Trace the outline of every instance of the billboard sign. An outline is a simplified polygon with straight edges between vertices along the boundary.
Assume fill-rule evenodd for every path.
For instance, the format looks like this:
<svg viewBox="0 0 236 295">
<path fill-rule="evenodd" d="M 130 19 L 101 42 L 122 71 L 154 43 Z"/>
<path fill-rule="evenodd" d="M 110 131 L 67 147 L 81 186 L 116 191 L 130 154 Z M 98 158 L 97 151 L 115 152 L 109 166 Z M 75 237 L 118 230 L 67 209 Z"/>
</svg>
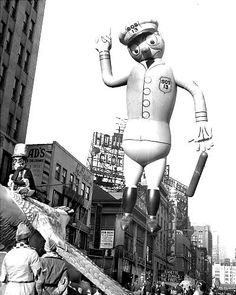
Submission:
<svg viewBox="0 0 236 295">
<path fill-rule="evenodd" d="M 123 166 L 124 152 L 122 146 L 123 134 L 118 132 L 111 135 L 101 133 L 97 132 L 93 132 L 93 139 L 90 150 L 90 154 L 88 159 L 87 166 L 90 170 L 100 182 L 99 185 L 110 186 L 116 186 L 123 185 L 124 181 L 123 170 Z"/>
</svg>

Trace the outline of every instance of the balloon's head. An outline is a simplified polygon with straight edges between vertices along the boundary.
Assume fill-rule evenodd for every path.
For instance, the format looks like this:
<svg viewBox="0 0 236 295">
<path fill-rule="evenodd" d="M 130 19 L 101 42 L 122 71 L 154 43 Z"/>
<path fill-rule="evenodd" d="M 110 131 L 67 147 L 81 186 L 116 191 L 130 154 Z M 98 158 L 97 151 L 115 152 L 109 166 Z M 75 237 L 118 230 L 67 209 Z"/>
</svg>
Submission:
<svg viewBox="0 0 236 295">
<path fill-rule="evenodd" d="M 129 52 L 133 59 L 138 62 L 160 58 L 163 56 L 165 44 L 163 39 L 158 31 L 158 22 L 153 20 L 149 20 L 151 21 L 137 22 L 125 27 L 125 29 L 121 32 L 119 36 L 120 42 L 128 47 Z"/>
</svg>

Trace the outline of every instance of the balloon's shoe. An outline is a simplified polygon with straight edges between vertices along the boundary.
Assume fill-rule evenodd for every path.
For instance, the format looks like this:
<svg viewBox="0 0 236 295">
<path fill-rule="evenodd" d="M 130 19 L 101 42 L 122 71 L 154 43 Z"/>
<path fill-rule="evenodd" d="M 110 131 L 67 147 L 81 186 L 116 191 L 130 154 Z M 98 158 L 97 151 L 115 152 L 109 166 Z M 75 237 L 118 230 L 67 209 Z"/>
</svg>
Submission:
<svg viewBox="0 0 236 295">
<path fill-rule="evenodd" d="M 158 223 L 156 217 L 157 216 L 149 216 L 147 220 L 147 225 L 149 230 L 153 233 L 157 227 Z"/>
<path fill-rule="evenodd" d="M 121 220 L 121 229 L 124 230 L 127 228 L 130 223 L 132 219 L 132 217 L 130 213 L 124 213 Z"/>
</svg>

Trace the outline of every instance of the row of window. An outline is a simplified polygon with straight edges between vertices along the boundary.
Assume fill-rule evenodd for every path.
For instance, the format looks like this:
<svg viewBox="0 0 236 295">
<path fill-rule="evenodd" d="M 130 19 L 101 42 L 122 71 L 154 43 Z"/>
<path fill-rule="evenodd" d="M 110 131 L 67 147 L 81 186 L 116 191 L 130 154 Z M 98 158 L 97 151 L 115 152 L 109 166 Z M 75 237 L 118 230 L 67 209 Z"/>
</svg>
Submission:
<svg viewBox="0 0 236 295">
<path fill-rule="evenodd" d="M 4 47 L 5 51 L 9 56 L 11 51 L 13 39 L 13 32 L 9 27 L 7 30 L 7 24 L 3 21 L 1 21 L 1 25 L 0 23 L 2 33 L 0 42 Z M 30 56 L 30 51 L 25 49 L 24 43 L 20 43 L 18 52 L 17 63 L 23 70 L 28 75 Z M 29 38 L 32 42 L 33 38 L 33 35 L 35 24 L 33 20 L 31 20 L 29 30 Z M 29 24 L 24 22 L 23 33 L 26 29 L 26 24 Z"/>
<path fill-rule="evenodd" d="M 11 15 L 14 19 L 15 12 L 17 9 L 17 8 L 19 1 L 23 1 L 21 0 L 5 0 L 4 5 L 3 5 L 5 10 L 9 13 L 11 12 Z M 38 4 L 40 0 L 27 0 L 36 12 L 37 12 L 38 8 Z"/>
<path fill-rule="evenodd" d="M 69 176 L 69 180 L 67 183 L 67 174 L 68 174 L 66 169 L 62 167 L 59 163 L 56 164 L 55 175 L 55 179 L 62 182 L 63 184 L 67 185 L 74 191 L 85 198 L 87 200 L 89 200 L 90 194 L 90 187 L 88 186 L 83 182 L 82 182 L 80 187 L 80 179 L 77 177 L 72 173 L 71 172 Z"/>
<path fill-rule="evenodd" d="M 14 117 L 14 113 L 13 115 L 10 111 L 9 113 L 7 127 L 6 133 L 10 136 L 17 140 L 19 134 L 20 126 L 21 121 L 19 119 L 15 118 Z"/>
<path fill-rule="evenodd" d="M 9 13 L 10 13 L 11 16 L 15 21 L 17 8 L 19 1 L 20 0 L 16 0 L 8 1 L 10 0 L 5 0 L 4 5 L 4 9 Z"/>
</svg>

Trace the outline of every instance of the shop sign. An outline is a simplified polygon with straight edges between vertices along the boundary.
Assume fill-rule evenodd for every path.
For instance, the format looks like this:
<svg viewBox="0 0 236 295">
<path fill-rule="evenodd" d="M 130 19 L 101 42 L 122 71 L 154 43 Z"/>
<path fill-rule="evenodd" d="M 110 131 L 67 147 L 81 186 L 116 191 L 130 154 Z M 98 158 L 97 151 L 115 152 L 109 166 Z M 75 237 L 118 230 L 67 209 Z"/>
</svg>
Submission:
<svg viewBox="0 0 236 295">
<path fill-rule="evenodd" d="M 100 247 L 100 249 L 112 249 L 114 244 L 114 230 L 101 230 Z"/>
</svg>

